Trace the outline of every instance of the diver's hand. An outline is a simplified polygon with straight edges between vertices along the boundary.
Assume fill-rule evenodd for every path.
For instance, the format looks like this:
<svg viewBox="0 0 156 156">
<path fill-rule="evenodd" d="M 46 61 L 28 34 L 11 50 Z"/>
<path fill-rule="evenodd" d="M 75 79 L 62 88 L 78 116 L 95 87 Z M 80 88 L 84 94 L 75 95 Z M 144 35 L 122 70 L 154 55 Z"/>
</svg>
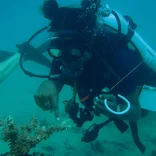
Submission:
<svg viewBox="0 0 156 156">
<path fill-rule="evenodd" d="M 17 44 L 16 45 L 17 49 L 18 47 L 18 51 L 21 55 L 23 52 L 25 54 L 29 54 L 29 52 L 32 52 L 36 50 L 34 47 L 27 42 L 23 42 L 25 43 Z"/>
<path fill-rule="evenodd" d="M 100 113 L 101 114 L 108 116 L 112 115 L 111 114 L 107 109 L 104 104 L 104 100 L 107 99 L 108 105 L 112 110 L 115 110 L 117 107 L 117 101 L 116 97 L 112 94 L 105 94 L 103 93 L 101 94 L 97 97 L 94 99 L 94 107 L 93 107 L 95 111 Z"/>
<path fill-rule="evenodd" d="M 57 120 L 59 120 L 59 97 L 57 88 L 54 82 L 49 80 L 47 80 L 42 83 L 41 84 L 37 90 L 34 95 L 34 99 L 37 105 L 42 109 L 46 111 L 52 111 L 50 112 L 54 111 L 56 119 Z"/>
</svg>

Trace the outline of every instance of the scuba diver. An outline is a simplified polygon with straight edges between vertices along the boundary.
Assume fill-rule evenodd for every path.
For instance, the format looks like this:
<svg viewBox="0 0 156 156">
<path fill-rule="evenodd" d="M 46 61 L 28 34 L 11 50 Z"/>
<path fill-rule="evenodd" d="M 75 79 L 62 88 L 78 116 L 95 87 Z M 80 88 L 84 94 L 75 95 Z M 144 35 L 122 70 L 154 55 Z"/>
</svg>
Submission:
<svg viewBox="0 0 156 156">
<path fill-rule="evenodd" d="M 141 119 L 143 112 L 143 110 L 140 104 L 139 98 L 143 85 L 156 86 L 156 54 L 138 34 L 135 30 L 137 26 L 129 16 L 123 16 L 106 6 L 102 6 L 100 0 L 82 0 L 80 8 L 64 7 L 60 7 L 56 0 L 45 0 L 42 7 L 44 17 L 50 20 L 50 24 L 40 31 L 48 29 L 49 32 L 53 32 L 53 36 L 45 43 L 40 48 L 36 49 L 29 44 L 29 43 L 33 37 L 23 46 L 24 44 L 18 45 L 19 53 L 15 54 L 9 59 L 0 64 L 1 74 L 9 65 L 9 69 L 4 74 L 0 76 L 0 80 L 2 80 L 9 75 L 12 70 L 20 63 L 22 70 L 29 76 L 37 76 L 23 69 L 21 56 L 25 56 L 41 63 L 37 58 L 41 58 L 41 54 L 47 51 L 49 55 L 53 58 L 51 65 L 51 73 L 47 76 L 39 76 L 37 77 L 49 78 L 42 82 L 34 94 L 34 99 L 36 103 L 42 110 L 54 112 L 57 121 L 60 119 L 59 112 L 59 94 L 65 84 L 73 87 L 73 95 L 71 99 L 63 102 L 65 105 L 65 110 L 69 115 L 69 116 L 78 127 L 82 127 L 86 121 L 92 121 L 95 115 L 100 117 L 101 113 L 109 118 L 101 124 L 93 124 L 86 132 L 82 139 L 83 142 L 89 142 L 94 140 L 97 138 L 99 130 L 110 122 L 114 122 L 115 126 L 119 129 L 121 133 L 125 132 L 128 128 L 128 126 L 124 121 L 128 121 L 132 132 L 132 136 L 135 143 L 141 152 L 145 153 L 146 148 L 140 141 L 138 134 L 137 120 Z M 78 94 L 79 100 L 84 107 L 81 108 L 76 100 Z M 39 57 L 35 57 L 32 53 L 39 55 Z"/>
<path fill-rule="evenodd" d="M 110 113 L 103 104 L 104 98 L 114 110 L 117 106 L 117 94 L 120 94 L 127 98 L 131 104 L 130 110 L 126 113 L 118 115 L 117 113 L 112 115 L 122 120 L 135 121 L 141 117 L 141 109 L 138 98 L 139 98 L 138 87 L 143 84 L 151 85 L 155 85 L 155 71 L 156 69 L 152 70 L 155 64 L 151 63 L 152 69 L 147 65 L 146 61 L 142 62 L 143 54 L 138 52 L 142 47 L 138 43 L 136 45 L 132 42 L 133 36 L 135 41 L 138 36 L 134 33 L 134 29 L 137 27 L 130 17 L 126 16 L 124 22 L 128 21 L 130 29 L 125 36 L 121 31 L 123 25 L 119 19 L 119 15 L 108 8 L 104 8 L 100 5 L 100 1 L 88 1 L 86 0 L 82 1 L 81 8 L 75 8 L 59 7 L 58 3 L 54 0 L 49 0 L 44 2 L 42 10 L 45 17 L 51 21 L 49 32 L 55 32 L 56 36 L 52 37 L 51 43 L 47 49 L 54 59 L 53 58 L 51 69 L 51 75 L 55 75 L 56 77 L 45 81 L 40 85 L 35 94 L 34 98 L 38 106 L 39 106 L 44 110 L 49 110 L 54 109 L 57 120 L 59 118 L 58 109 L 58 94 L 61 90 L 64 84 L 76 87 L 80 100 L 86 106 L 86 114 L 92 114 L 92 102 L 97 113 L 105 113 L 110 116 Z M 112 31 L 115 31 L 115 33 L 105 30 L 111 28 L 111 26 L 101 23 L 106 21 L 102 18 L 114 15 L 119 21 L 119 32 L 112 28 Z M 137 45 L 136 50 L 127 48 L 129 42 L 135 46 Z M 109 88 L 109 94 L 105 94 L 102 90 L 105 87 Z M 122 104 L 119 106 L 121 110 L 124 110 L 126 106 Z M 128 74 L 130 74 L 122 81 L 120 80 Z M 136 70 L 133 68 L 140 64 Z M 132 69 L 134 70 L 132 74 L 129 73 Z M 147 61 L 151 61 L 149 57 Z M 145 70 L 147 74 L 143 74 Z M 142 73 L 144 76 L 142 79 Z M 57 75 L 61 75 L 59 78 Z"/>
<path fill-rule="evenodd" d="M 144 110 L 140 107 L 139 98 L 140 90 L 139 86 L 145 85 L 156 86 L 156 59 L 156 54 L 141 38 L 135 31 L 137 26 L 129 16 L 122 16 L 118 13 L 110 9 L 107 5 L 103 7 L 98 0 L 82 0 L 81 4 L 81 8 L 60 7 L 56 0 L 49 0 L 44 2 L 42 10 L 45 18 L 49 19 L 51 22 L 49 31 L 55 33 L 47 50 L 53 58 L 51 69 L 52 78 L 50 77 L 41 84 L 34 95 L 35 103 L 42 109 L 48 111 L 54 111 L 56 119 L 59 120 L 59 94 L 64 84 L 69 85 L 73 87 L 73 97 L 69 100 L 63 102 L 66 105 L 65 110 L 76 125 L 80 128 L 87 121 L 92 121 L 94 115 L 99 116 L 102 114 L 108 117 L 108 120 L 100 124 L 93 124 L 86 132 L 82 139 L 83 142 L 89 142 L 94 140 L 97 138 L 99 130 L 110 122 L 113 121 L 116 126 L 122 133 L 126 131 L 128 127 L 123 120 L 128 120 L 132 133 L 133 140 L 142 153 L 145 153 L 146 148 L 139 139 L 138 133 L 137 120 L 141 118 Z M 76 101 L 76 95 L 78 94 L 81 103 L 85 107 L 81 109 Z M 112 22 L 112 18 L 116 20 Z"/>
</svg>

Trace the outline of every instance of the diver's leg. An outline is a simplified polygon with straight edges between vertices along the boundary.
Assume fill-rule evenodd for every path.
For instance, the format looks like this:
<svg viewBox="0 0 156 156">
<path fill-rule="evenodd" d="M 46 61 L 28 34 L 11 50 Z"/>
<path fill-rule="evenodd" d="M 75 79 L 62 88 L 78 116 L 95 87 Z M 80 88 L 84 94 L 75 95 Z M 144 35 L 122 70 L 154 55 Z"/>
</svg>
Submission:
<svg viewBox="0 0 156 156">
<path fill-rule="evenodd" d="M 0 62 L 2 62 L 9 58 L 15 54 L 14 52 L 10 52 L 2 50 L 0 50 Z"/>
</svg>

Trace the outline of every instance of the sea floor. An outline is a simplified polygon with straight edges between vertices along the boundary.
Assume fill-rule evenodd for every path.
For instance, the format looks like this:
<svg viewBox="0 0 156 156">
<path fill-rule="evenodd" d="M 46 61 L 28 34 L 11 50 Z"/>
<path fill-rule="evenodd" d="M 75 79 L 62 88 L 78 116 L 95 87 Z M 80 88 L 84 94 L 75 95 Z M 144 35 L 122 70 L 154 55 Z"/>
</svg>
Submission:
<svg viewBox="0 0 156 156">
<path fill-rule="evenodd" d="M 64 132 L 59 132 L 52 135 L 48 140 L 44 141 L 37 145 L 37 147 L 30 152 L 42 152 L 48 155 L 55 156 L 107 156 L 143 156 L 139 150 L 137 148 L 133 142 L 131 135 L 131 133 L 129 130 L 122 134 L 118 131 L 112 123 L 111 123 L 105 127 L 101 130 L 97 140 L 91 143 L 82 143 L 81 140 L 82 135 L 84 131 L 90 124 L 85 124 L 83 129 L 77 128 L 73 126 L 68 130 Z M 155 113 L 151 113 L 146 117 L 144 118 L 139 121 L 139 132 L 142 142 L 146 147 L 147 145 L 147 150 L 146 154 L 143 155 L 145 156 L 149 156 L 150 151 L 155 148 L 156 150 L 156 125 L 155 118 L 156 120 L 156 115 Z M 8 146 L 7 144 L 2 141 L 0 141 L 0 154 L 2 154 L 8 151 L 9 151 Z M 94 122 L 100 123 L 97 118 L 96 120 L 95 118 Z"/>
</svg>

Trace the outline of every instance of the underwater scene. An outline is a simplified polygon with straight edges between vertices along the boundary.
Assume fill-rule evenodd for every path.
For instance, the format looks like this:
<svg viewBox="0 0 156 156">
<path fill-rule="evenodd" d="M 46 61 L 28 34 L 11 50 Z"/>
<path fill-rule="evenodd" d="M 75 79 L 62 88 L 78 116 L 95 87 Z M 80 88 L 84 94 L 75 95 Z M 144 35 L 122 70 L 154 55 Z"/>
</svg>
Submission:
<svg viewBox="0 0 156 156">
<path fill-rule="evenodd" d="M 155 27 L 156 29 L 156 1 L 152 0 L 120 0 L 116 1 L 112 0 L 24 0 L 0 0 L 0 156 L 112 156 L 156 156 L 156 49 L 155 41 L 156 35 Z"/>
</svg>

